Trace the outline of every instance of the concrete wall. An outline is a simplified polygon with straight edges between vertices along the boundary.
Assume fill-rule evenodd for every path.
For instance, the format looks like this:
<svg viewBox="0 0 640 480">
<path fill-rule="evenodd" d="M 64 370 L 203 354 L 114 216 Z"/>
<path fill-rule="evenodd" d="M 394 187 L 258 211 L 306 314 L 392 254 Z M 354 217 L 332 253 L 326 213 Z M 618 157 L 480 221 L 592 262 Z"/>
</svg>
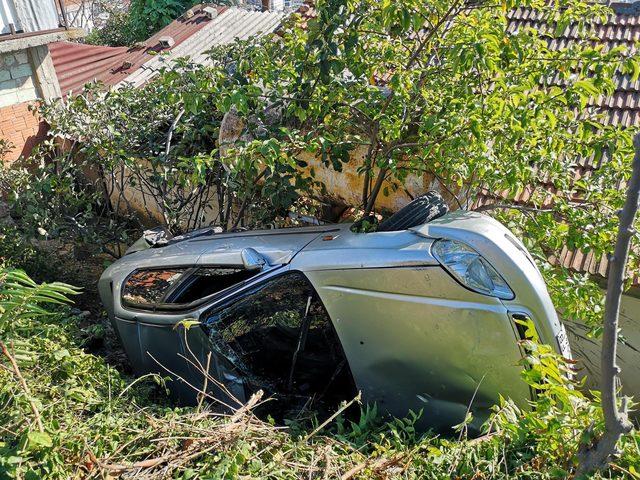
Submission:
<svg viewBox="0 0 640 480">
<path fill-rule="evenodd" d="M 299 158 L 308 164 L 308 170 L 314 169 L 314 179 L 324 183 L 329 194 L 331 200 L 348 205 L 361 205 L 362 201 L 363 181 L 363 176 L 356 170 L 362 165 L 367 149 L 365 145 L 352 152 L 349 163 L 342 164 L 342 172 L 337 172 L 331 167 L 325 167 L 320 159 L 310 154 L 302 154 Z M 401 183 L 397 181 L 384 182 L 376 202 L 376 209 L 386 209 L 392 211 L 397 211 L 408 203 L 414 198 L 431 190 L 440 192 L 453 209 L 458 207 L 452 196 L 447 193 L 436 179 L 430 175 L 410 175 Z M 373 183 L 378 172 L 377 169 L 374 173 Z"/>
<path fill-rule="evenodd" d="M 634 395 L 637 400 L 640 396 L 640 299 L 630 295 L 624 295 L 622 302 L 620 316 L 620 323 L 621 333 L 625 340 L 618 345 L 618 363 L 621 369 L 621 377 L 623 392 L 628 395 Z M 597 389 L 600 376 L 600 363 L 601 343 L 599 339 L 594 339 L 587 336 L 588 328 L 581 324 L 572 322 L 565 322 L 574 357 L 578 361 L 579 375 L 586 378 L 586 386 L 591 389 Z"/>
<path fill-rule="evenodd" d="M 46 125 L 29 110 L 29 105 L 39 99 L 52 99 L 60 96 L 60 90 L 47 45 L 40 45 L 10 52 L 0 53 L 0 138 L 11 143 L 14 147 L 4 160 L 12 163 L 21 156 L 27 156 L 35 145 L 46 136 Z"/>
</svg>

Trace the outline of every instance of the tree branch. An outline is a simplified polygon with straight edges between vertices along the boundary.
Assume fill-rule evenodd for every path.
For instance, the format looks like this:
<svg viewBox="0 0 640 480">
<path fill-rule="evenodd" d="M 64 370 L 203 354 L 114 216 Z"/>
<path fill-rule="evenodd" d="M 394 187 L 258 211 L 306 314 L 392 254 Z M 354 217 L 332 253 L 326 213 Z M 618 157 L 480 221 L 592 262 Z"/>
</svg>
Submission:
<svg viewBox="0 0 640 480">
<path fill-rule="evenodd" d="M 617 407 L 616 377 L 621 373 L 616 363 L 619 312 L 631 242 L 636 232 L 634 228 L 635 219 L 640 203 L 640 134 L 636 134 L 634 141 L 635 154 L 633 162 L 632 176 L 628 187 L 626 200 L 623 209 L 619 212 L 620 223 L 614 252 L 609 261 L 608 281 L 604 317 L 604 325 L 601 356 L 601 401 L 605 423 L 605 431 L 597 441 L 594 447 L 580 452 L 580 463 L 576 475 L 578 477 L 606 467 L 611 457 L 617 453 L 616 446 L 622 435 L 631 431 L 633 427 L 627 416 L 627 401 L 623 399 L 621 410 Z"/>
</svg>

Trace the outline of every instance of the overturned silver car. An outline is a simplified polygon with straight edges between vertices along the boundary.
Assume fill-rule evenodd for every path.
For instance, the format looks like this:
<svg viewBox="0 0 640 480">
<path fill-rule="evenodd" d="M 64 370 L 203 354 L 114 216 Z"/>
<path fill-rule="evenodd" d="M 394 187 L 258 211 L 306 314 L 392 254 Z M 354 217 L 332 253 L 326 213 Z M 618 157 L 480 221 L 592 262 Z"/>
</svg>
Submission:
<svg viewBox="0 0 640 480">
<path fill-rule="evenodd" d="M 173 379 L 169 386 L 173 394 L 187 403 L 195 398 L 195 388 L 203 387 L 203 373 L 197 365 L 209 365 L 211 395 L 226 403 L 231 397 L 243 402 L 259 388 L 277 400 L 308 406 L 336 403 L 353 398 L 359 390 L 365 402 L 377 402 L 378 409 L 396 416 L 422 411 L 422 425 L 437 428 L 449 427 L 463 420 L 469 405 L 480 423 L 502 394 L 525 406 L 532 393 L 520 377 L 522 331 L 516 319 L 532 319 L 541 339 L 569 359 L 571 355 L 564 330 L 556 314 L 539 271 L 523 245 L 501 223 L 479 213 L 455 212 L 406 229 L 355 233 L 345 224 L 306 228 L 225 233 L 202 230 L 123 257 L 105 271 L 99 283 L 100 295 L 137 375 L 154 372 Z M 198 321 L 190 329 L 173 328 L 186 318 Z"/>
</svg>

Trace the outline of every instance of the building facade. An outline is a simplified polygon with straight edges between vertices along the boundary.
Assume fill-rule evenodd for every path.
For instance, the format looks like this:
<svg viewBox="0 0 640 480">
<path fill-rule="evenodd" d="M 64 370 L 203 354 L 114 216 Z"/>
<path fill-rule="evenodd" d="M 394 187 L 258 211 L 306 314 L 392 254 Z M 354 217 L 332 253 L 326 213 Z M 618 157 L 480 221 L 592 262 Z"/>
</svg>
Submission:
<svg viewBox="0 0 640 480">
<path fill-rule="evenodd" d="M 29 154 L 31 150 L 46 134 L 46 127 L 36 115 L 31 107 L 39 100 L 47 100 L 60 97 L 60 90 L 48 47 L 49 42 L 81 36 L 82 31 L 71 29 L 66 26 L 66 14 L 62 0 L 2 0 L 0 4 L 0 150 L 3 162 L 11 162 Z"/>
</svg>

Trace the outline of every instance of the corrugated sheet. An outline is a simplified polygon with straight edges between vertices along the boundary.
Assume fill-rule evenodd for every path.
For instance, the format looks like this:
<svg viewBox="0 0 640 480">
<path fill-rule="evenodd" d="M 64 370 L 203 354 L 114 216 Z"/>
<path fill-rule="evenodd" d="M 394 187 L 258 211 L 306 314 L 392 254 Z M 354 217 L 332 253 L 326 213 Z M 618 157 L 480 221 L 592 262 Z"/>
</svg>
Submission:
<svg viewBox="0 0 640 480">
<path fill-rule="evenodd" d="M 53 63 L 63 96 L 73 92 L 79 92 L 87 82 L 98 80 L 105 82 L 111 77 L 110 70 L 123 57 L 129 50 L 125 47 L 118 48 L 88 45 L 66 42 L 57 42 L 49 45 Z"/>
<path fill-rule="evenodd" d="M 205 65 L 209 63 L 211 58 L 205 53 L 213 47 L 231 43 L 237 39 L 242 40 L 272 32 L 280 25 L 285 16 L 282 12 L 266 12 L 252 11 L 236 8 L 229 8 L 213 20 L 205 27 L 165 55 L 159 55 L 143 64 L 140 68 L 123 79 L 122 82 L 136 86 L 141 86 L 156 76 L 161 68 L 170 66 L 179 57 L 190 57 L 192 62 Z"/>
<path fill-rule="evenodd" d="M 223 14 L 227 7 L 217 7 L 219 16 L 211 20 L 207 18 L 203 10 L 206 5 L 199 5 L 191 9 L 196 13 L 192 18 L 188 19 L 182 17 L 174 21 L 144 42 L 145 48 L 137 51 L 132 51 L 122 61 L 132 63 L 131 67 L 114 73 L 114 78 L 108 83 L 114 85 L 126 78 L 145 64 L 159 55 L 166 54 L 170 55 L 172 51 L 179 49 L 182 43 L 190 39 L 199 32 L 212 24 Z M 175 42 L 173 47 L 165 49 L 162 48 L 159 42 L 160 38 L 167 36 L 173 38 Z"/>
<path fill-rule="evenodd" d="M 95 46 L 68 42 L 61 42 L 50 44 L 54 66 L 61 85 L 62 92 L 66 96 L 71 90 L 77 92 L 88 82 L 98 80 L 108 85 L 114 85 L 130 75 L 159 54 L 179 48 L 184 42 L 215 21 L 207 18 L 202 9 L 207 5 L 197 5 L 191 9 L 195 14 L 190 19 L 183 16 L 175 20 L 140 45 L 132 48 Z M 175 42 L 172 48 L 163 48 L 160 44 L 159 39 L 166 36 L 172 37 Z M 223 14 L 227 7 L 217 7 L 219 15 Z"/>
</svg>

